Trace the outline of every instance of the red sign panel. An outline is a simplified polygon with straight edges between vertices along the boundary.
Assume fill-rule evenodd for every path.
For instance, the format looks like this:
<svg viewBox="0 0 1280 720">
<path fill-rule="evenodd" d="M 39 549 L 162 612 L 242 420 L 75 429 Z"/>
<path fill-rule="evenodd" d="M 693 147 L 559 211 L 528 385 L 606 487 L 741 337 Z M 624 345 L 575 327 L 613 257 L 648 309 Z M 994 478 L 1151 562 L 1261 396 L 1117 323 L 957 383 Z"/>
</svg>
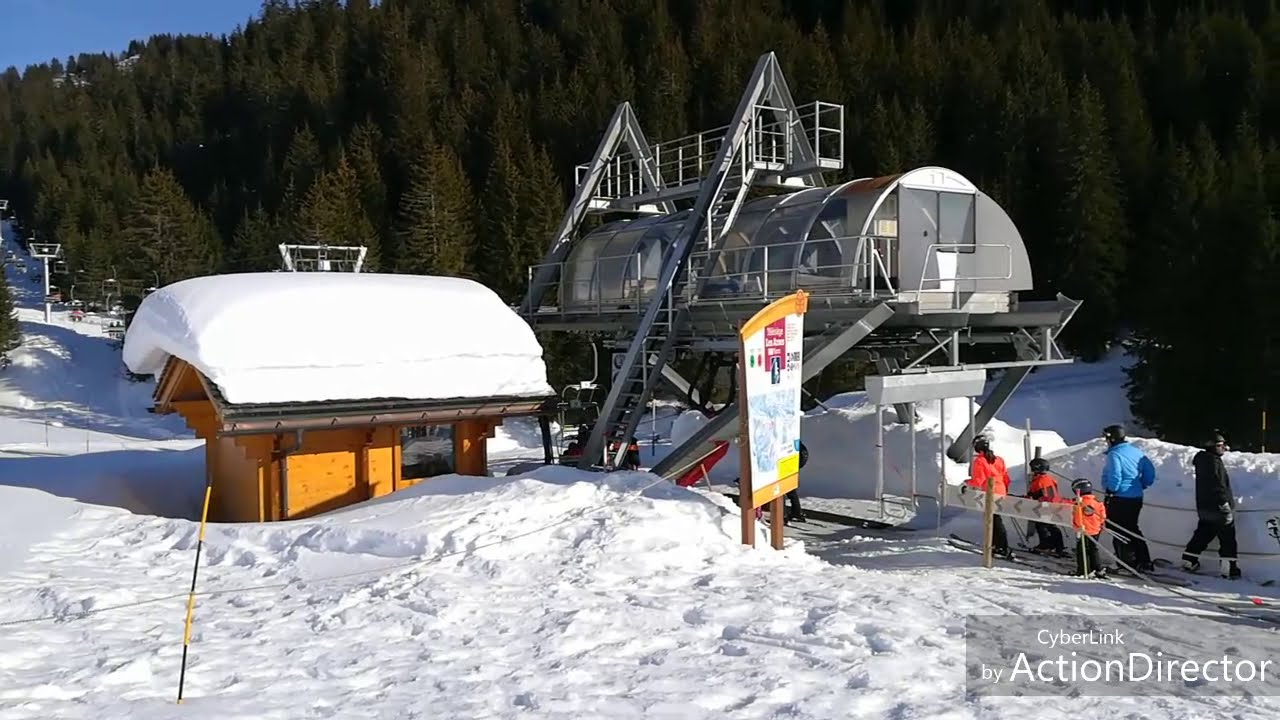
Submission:
<svg viewBox="0 0 1280 720">
<path fill-rule="evenodd" d="M 764 328 L 764 367 L 771 375 L 771 384 L 779 384 L 781 380 L 780 373 L 786 368 L 786 318 L 785 317 L 772 322 Z"/>
</svg>

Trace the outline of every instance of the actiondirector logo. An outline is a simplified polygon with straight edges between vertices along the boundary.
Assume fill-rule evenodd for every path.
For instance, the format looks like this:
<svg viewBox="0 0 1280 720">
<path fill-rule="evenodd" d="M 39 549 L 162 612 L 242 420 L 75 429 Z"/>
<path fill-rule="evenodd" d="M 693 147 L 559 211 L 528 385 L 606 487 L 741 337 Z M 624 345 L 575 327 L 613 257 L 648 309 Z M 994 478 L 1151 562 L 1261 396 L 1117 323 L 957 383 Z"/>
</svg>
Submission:
<svg viewBox="0 0 1280 720">
<path fill-rule="evenodd" d="M 1270 628 L 1232 622 L 1234 618 L 1158 614 L 1154 615 L 1094 617 L 1076 615 L 1020 616 L 969 616 L 966 621 L 966 689 L 969 696 L 1152 695 L 1177 696 L 1280 696 L 1280 640 Z"/>
</svg>

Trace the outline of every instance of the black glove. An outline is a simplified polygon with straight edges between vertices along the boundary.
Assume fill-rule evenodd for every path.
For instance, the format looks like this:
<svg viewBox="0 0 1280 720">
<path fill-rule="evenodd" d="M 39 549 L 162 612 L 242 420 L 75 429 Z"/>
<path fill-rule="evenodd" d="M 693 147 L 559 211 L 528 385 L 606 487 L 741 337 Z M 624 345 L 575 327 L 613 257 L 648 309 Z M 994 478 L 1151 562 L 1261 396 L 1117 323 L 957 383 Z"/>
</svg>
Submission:
<svg viewBox="0 0 1280 720">
<path fill-rule="evenodd" d="M 1234 520 L 1232 509 L 1229 503 L 1224 503 L 1219 506 L 1220 513 L 1221 512 L 1225 519 L 1225 524 L 1229 525 L 1233 524 Z"/>
</svg>

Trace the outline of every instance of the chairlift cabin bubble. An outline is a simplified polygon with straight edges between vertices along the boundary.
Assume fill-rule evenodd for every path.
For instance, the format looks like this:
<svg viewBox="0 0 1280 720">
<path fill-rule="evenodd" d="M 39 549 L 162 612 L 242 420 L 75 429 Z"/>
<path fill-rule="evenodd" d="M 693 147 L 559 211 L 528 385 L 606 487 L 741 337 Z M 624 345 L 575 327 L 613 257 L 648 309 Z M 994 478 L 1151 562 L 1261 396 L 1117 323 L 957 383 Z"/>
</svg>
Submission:
<svg viewBox="0 0 1280 720">
<path fill-rule="evenodd" d="M 898 175 L 847 182 L 832 188 L 819 187 L 747 201 L 716 247 L 691 252 L 690 268 L 701 269 L 684 284 L 684 301 L 749 299 L 772 300 L 800 290 L 819 296 L 892 300 L 922 308 L 1009 310 L 1012 293 L 1032 289 L 1029 258 L 1019 232 L 1003 209 L 958 172 L 938 167 L 926 167 Z M 631 309 L 652 298 L 657 289 L 664 255 L 691 215 L 687 212 L 614 221 L 584 236 L 569 252 L 558 288 L 558 310 L 567 313 L 593 313 L 608 309 Z M 978 242 L 978 224 L 982 224 L 982 242 Z"/>
<path fill-rule="evenodd" d="M 658 386 L 666 383 L 694 402 L 708 403 L 705 378 L 681 376 L 674 363 L 733 372 L 740 324 L 772 301 L 801 289 L 809 293 L 802 377 L 812 379 L 833 361 L 853 351 L 876 362 L 880 375 L 896 377 L 878 396 L 908 418 L 907 403 L 971 392 L 975 371 L 999 370 L 1002 376 L 968 426 L 945 451 L 954 460 L 968 460 L 972 435 L 984 427 L 1034 366 L 1069 363 L 1055 341 L 1080 304 L 1066 297 L 1029 302 L 1018 295 L 1033 288 L 1029 258 L 1018 228 L 998 204 L 959 171 L 932 166 L 829 185 L 824 174 L 844 168 L 844 107 L 824 101 L 797 105 L 773 52 L 760 57 L 734 114 L 726 126 L 650 145 L 628 102 L 618 106 L 591 161 L 579 168 L 576 191 L 542 262 L 529 268 L 530 284 L 519 311 L 536 330 L 589 334 L 622 354 L 580 465 L 617 468 Z M 652 469 L 672 478 L 697 464 L 735 434 L 737 411 L 732 402 Z M 969 356 L 976 345 L 1003 347 L 1006 360 L 978 362 Z M 582 230 L 587 215 L 599 215 L 605 222 L 589 232 Z"/>
</svg>

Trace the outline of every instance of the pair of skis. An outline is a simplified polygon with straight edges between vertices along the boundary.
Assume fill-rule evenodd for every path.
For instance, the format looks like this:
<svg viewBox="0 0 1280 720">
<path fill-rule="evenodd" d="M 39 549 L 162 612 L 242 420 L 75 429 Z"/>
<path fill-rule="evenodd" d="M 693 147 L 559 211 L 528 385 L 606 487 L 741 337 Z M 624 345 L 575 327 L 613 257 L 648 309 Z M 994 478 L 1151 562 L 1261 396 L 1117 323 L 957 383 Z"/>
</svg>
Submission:
<svg viewBox="0 0 1280 720">
<path fill-rule="evenodd" d="M 1029 550 L 1024 549 L 1025 554 L 1010 558 L 996 554 L 992 556 L 1009 563 L 1066 576 L 1079 577 L 1076 571 L 1075 561 L 1072 555 L 1065 557 L 1056 557 L 1043 553 L 1033 553 Z M 1180 578 L 1161 572 L 1143 573 L 1154 582 L 1182 587 L 1187 587 L 1197 584 L 1196 581 Z M 983 552 L 981 546 L 955 534 L 950 534 L 949 543 L 960 549 L 979 554 Z M 1143 579 L 1124 572 L 1108 568 L 1107 579 L 1124 579 L 1142 582 Z"/>
</svg>

